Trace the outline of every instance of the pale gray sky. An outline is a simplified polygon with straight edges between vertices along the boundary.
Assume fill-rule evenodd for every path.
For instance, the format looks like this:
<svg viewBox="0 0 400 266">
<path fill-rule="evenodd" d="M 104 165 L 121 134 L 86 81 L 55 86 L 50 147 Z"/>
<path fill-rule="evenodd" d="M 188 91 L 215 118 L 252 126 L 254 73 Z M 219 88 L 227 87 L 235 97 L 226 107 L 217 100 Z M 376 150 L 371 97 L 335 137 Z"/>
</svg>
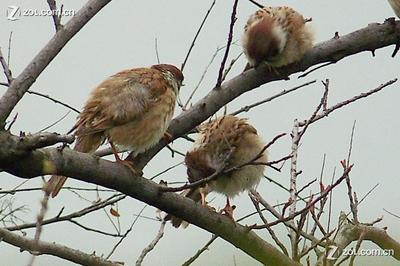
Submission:
<svg viewBox="0 0 400 266">
<path fill-rule="evenodd" d="M 108 76 L 122 69 L 156 64 L 154 41 L 157 37 L 161 62 L 179 65 L 182 63 L 193 37 L 211 1 L 138 1 L 120 0 L 111 2 L 73 38 L 37 80 L 32 89 L 52 96 L 80 109 L 91 89 Z M 369 222 L 384 214 L 384 219 L 380 226 L 387 226 L 390 234 L 396 239 L 400 239 L 400 220 L 384 213 L 383 208 L 399 213 L 399 192 L 400 182 L 397 169 L 398 152 L 400 148 L 397 138 L 400 131 L 399 113 L 400 85 L 396 84 L 377 94 L 340 110 L 312 126 L 303 139 L 299 155 L 299 167 L 303 172 L 299 179 L 300 186 L 319 176 L 323 154 L 327 153 L 326 179 L 330 178 L 335 166 L 340 172 L 340 160 L 346 158 L 353 120 L 357 120 L 352 159 L 355 165 L 351 174 L 353 185 L 360 198 L 378 182 L 379 186 L 359 208 L 362 222 Z M 248 118 L 267 142 L 281 132 L 290 132 L 295 118 L 304 119 L 309 117 L 320 100 L 323 90 L 320 80 L 330 79 L 329 104 L 333 104 L 373 88 L 400 75 L 400 59 L 390 57 L 394 47 L 376 50 L 375 58 L 368 52 L 349 57 L 335 64 L 321 69 L 302 79 L 297 79 L 298 74 L 291 76 L 291 80 L 270 83 L 240 97 L 228 106 L 229 112 L 315 78 L 318 82 L 290 95 L 240 115 Z M 323 1 L 319 0 L 303 1 L 260 1 L 274 6 L 289 5 L 307 17 L 311 17 L 317 43 L 332 38 L 336 31 L 343 35 L 394 15 L 386 0 Z M 0 43 L 3 53 L 7 54 L 9 33 L 13 32 L 10 67 L 17 76 L 55 32 L 51 17 L 22 17 L 16 21 L 6 20 L 7 6 L 14 5 L 26 9 L 48 9 L 46 1 L 5 0 L 0 2 Z M 185 101 L 198 81 L 216 48 L 226 44 L 232 1 L 218 1 L 209 17 L 184 71 L 186 86 L 181 89 L 181 98 Z M 176 230 L 168 225 L 164 237 L 153 252 L 146 258 L 143 265 L 179 265 L 196 252 L 212 235 L 192 225 L 185 230 Z M 117 239 L 86 232 L 68 222 L 44 227 L 42 239 L 77 248 L 89 253 L 96 251 L 97 255 L 108 254 Z M 67 112 L 66 108 L 34 95 L 26 95 L 14 111 L 20 113 L 12 131 L 37 132 L 58 119 Z M 160 223 L 140 218 L 133 231 L 111 258 L 133 265 L 142 250 L 154 237 Z M 233 265 L 235 260 L 237 265 L 259 265 L 256 261 L 226 242 L 219 240 L 212 245 L 209 251 L 203 254 L 194 265 Z M 68 191 L 62 191 L 60 196 L 50 202 L 48 217 L 54 216 L 65 205 L 65 214 L 83 208 L 89 204 Z M 23 217 L 28 221 L 34 221 L 42 198 L 41 192 L 31 192 L 14 196 L 14 206 L 27 205 L 30 209 Z M 150 177 L 171 165 L 183 161 L 180 156 L 170 157 L 170 153 L 165 149 L 144 170 L 145 177 Z M 26 265 L 29 255 L 3 242 L 0 245 L 2 265 Z M 144 204 L 131 198 L 120 203 L 121 225 L 125 231 Z M 194 98 L 194 102 L 204 96 L 215 84 L 222 54 L 218 55 Z M 263 179 L 258 190 L 271 204 L 287 200 L 287 193 Z M 233 39 L 240 39 L 244 23 L 256 7 L 248 1 L 240 0 Z M 334 218 L 341 211 L 349 211 L 346 187 L 342 185 L 334 191 Z M 102 211 L 82 219 L 82 223 L 112 232 L 113 228 Z M 270 158 L 277 159 L 290 153 L 290 138 L 286 137 L 270 150 Z M 254 209 L 247 195 L 243 194 L 233 200 L 238 207 L 235 214 L 238 218 Z M 395 265 L 393 258 L 358 258 L 358 265 Z M 185 181 L 185 167 L 180 166 L 160 178 L 170 181 Z M 64 121 L 53 127 L 51 131 L 66 133 L 74 123 L 76 115 L 71 112 Z M 289 185 L 289 170 L 287 166 L 280 174 L 269 169 L 266 174 L 285 186 Z M 73 264 L 50 256 L 39 256 L 35 265 L 71 265 Z M 1 189 L 11 189 L 23 180 L 2 173 Z M 79 10 L 82 0 L 64 1 L 64 9 Z M 241 58 L 227 78 L 237 75 L 244 67 L 245 59 Z M 179 139 L 172 146 L 185 152 L 191 144 Z M 40 186 L 40 177 L 26 183 L 23 187 Z M 213 205 L 223 207 L 223 196 L 216 196 Z M 240 46 L 234 46 L 230 55 L 235 58 L 241 50 Z M 149 206 L 143 214 L 154 217 L 155 209 Z M 276 227 L 283 239 L 287 233 L 283 227 Z M 85 185 L 80 182 L 70 180 L 68 185 Z M 85 194 L 89 200 L 95 200 L 95 194 Z M 260 235 L 270 241 L 266 232 L 260 231 Z M 34 230 L 27 230 L 28 235 L 33 236 Z M 311 189 L 319 190 L 316 183 Z M 247 223 L 258 221 L 249 219 Z"/>
</svg>

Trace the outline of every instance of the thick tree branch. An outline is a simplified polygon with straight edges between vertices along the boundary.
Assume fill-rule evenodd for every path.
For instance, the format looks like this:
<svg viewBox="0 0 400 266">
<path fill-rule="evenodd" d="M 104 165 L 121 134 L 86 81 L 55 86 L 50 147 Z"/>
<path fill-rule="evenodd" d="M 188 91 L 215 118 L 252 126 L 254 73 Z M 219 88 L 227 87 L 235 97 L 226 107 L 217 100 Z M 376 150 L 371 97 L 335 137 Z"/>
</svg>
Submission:
<svg viewBox="0 0 400 266">
<path fill-rule="evenodd" d="M 256 69 L 251 69 L 223 83 L 220 88 L 211 90 L 208 94 L 189 109 L 172 120 L 168 131 L 171 135 L 173 140 L 187 133 L 216 112 L 225 105 L 242 94 L 252 90 L 266 83 L 277 80 L 281 80 L 294 73 L 303 71 L 312 66 L 327 62 L 336 62 L 348 56 L 367 51 L 369 52 L 381 48 L 398 43 L 400 42 L 400 21 L 391 22 L 386 20 L 383 24 L 376 23 L 346 35 L 317 44 L 312 50 L 308 52 L 300 62 L 278 69 L 280 76 L 274 73 L 267 73 L 266 67 L 262 66 Z M 143 167 L 168 143 L 163 139 L 154 147 L 145 153 L 138 156 L 135 161 L 137 166 Z"/>
<path fill-rule="evenodd" d="M 299 265 L 286 256 L 272 245 L 264 241 L 248 228 L 232 222 L 229 218 L 211 211 L 189 199 L 172 192 L 161 192 L 161 186 L 153 182 L 142 177 L 134 177 L 129 169 L 119 164 L 104 160 L 89 154 L 79 153 L 66 148 L 62 151 L 52 148 L 48 148 L 34 151 L 18 158 L 14 158 L 14 162 L 4 165 L 1 159 L 3 154 L 0 150 L 0 167 L 12 174 L 26 178 L 55 173 L 73 177 L 76 179 L 97 184 L 109 188 L 115 189 L 127 195 L 149 204 L 171 214 L 182 218 L 187 221 L 219 236 L 245 252 L 257 260 L 267 265 Z M 0 131 L 0 135 L 6 133 Z"/>
<path fill-rule="evenodd" d="M 0 237 L 3 241 L 8 243 L 14 246 L 21 248 L 21 250 L 27 250 L 33 253 L 38 255 L 43 254 L 47 254 L 56 256 L 76 263 L 81 265 L 112 266 L 117 266 L 122 264 L 114 262 L 107 261 L 99 257 L 89 254 L 84 253 L 78 250 L 72 249 L 68 247 L 52 243 L 49 243 L 41 241 L 37 243 L 32 239 L 26 237 L 20 236 L 5 229 L 0 228 Z"/>
<path fill-rule="evenodd" d="M 348 221 L 346 214 L 342 213 L 339 219 L 339 223 L 341 223 L 338 233 L 334 240 L 336 245 L 338 248 L 335 254 L 332 254 L 334 258 L 339 258 L 345 248 L 346 248 L 353 242 L 359 240 L 362 234 L 363 240 L 368 240 L 374 243 L 382 249 L 385 250 L 393 250 L 394 253 L 393 256 L 395 259 L 400 260 L 400 243 L 387 234 L 386 230 L 370 225 L 363 224 L 359 223 L 355 224 Z M 326 265 L 334 265 L 337 260 L 327 260 L 328 264 Z M 322 256 L 319 260 L 320 261 L 324 259 Z"/>
<path fill-rule="evenodd" d="M 9 87 L 0 100 L 0 128 L 3 128 L 5 121 L 12 111 L 15 106 L 20 100 L 41 73 L 50 63 L 61 50 L 74 35 L 94 16 L 107 4 L 112 0 L 89 0 L 76 14 L 76 15 L 67 22 L 65 26 L 58 30 L 54 36 L 27 66 L 20 75 L 13 80 Z"/>
</svg>

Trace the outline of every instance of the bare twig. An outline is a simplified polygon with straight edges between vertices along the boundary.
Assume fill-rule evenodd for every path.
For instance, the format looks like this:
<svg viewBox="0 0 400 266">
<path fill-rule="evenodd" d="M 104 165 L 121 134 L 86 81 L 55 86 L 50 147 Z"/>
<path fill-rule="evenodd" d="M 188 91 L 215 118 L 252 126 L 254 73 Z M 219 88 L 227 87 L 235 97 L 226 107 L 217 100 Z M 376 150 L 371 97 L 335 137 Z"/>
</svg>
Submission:
<svg viewBox="0 0 400 266">
<path fill-rule="evenodd" d="M 205 68 L 198 82 L 192 91 L 187 100 L 183 108 L 186 109 L 193 97 L 196 92 L 200 86 L 202 82 L 203 81 L 205 76 L 208 71 L 209 68 L 218 54 L 223 48 L 222 46 L 221 48 L 217 48 L 213 55 L 212 56 L 209 62 Z"/>
<path fill-rule="evenodd" d="M 43 220 L 42 225 L 45 225 L 58 222 L 71 220 L 75 218 L 82 217 L 89 213 L 96 211 L 105 207 L 113 204 L 127 197 L 124 195 L 119 194 L 115 194 L 106 199 L 102 201 L 100 201 L 90 206 L 83 209 L 64 216 L 61 216 L 61 215 L 63 208 L 59 213 L 59 214 L 54 217 L 49 219 Z M 5 228 L 10 231 L 21 230 L 35 227 L 37 223 L 28 223 L 9 227 Z"/>
<path fill-rule="evenodd" d="M 303 191 L 310 186 L 315 182 L 317 181 L 317 178 L 314 179 L 309 182 L 296 192 L 296 196 L 297 196 Z"/>
<path fill-rule="evenodd" d="M 1 51 L 1 47 L 0 50 L 0 62 L 2 66 L 5 76 L 8 82 L 8 85 L 10 85 L 13 80 L 12 73 Z"/>
<path fill-rule="evenodd" d="M 191 257 L 182 264 L 182 266 L 188 266 L 194 262 L 204 251 L 208 250 L 209 246 L 219 237 L 217 235 L 213 235 L 211 239 L 200 249 L 197 251 L 195 255 Z"/>
<path fill-rule="evenodd" d="M 110 258 L 117 248 L 123 241 L 128 235 L 131 231 L 132 231 L 133 227 L 137 221 L 141 216 L 140 216 L 147 207 L 149 205 L 145 204 L 140 211 L 133 221 L 130 227 L 122 236 L 119 240 L 114 246 L 110 252 L 106 257 L 107 261 Z"/>
<path fill-rule="evenodd" d="M 69 222 L 76 225 L 81 228 L 87 231 L 88 231 L 100 234 L 107 236 L 114 237 L 121 237 L 123 236 L 119 233 L 116 234 L 110 233 L 100 230 L 90 227 L 84 225 L 72 219 L 68 220 L 68 222 Z"/>
<path fill-rule="evenodd" d="M 238 1 L 239 0 L 234 0 L 233 9 L 231 15 L 230 25 L 229 30 L 227 43 L 224 55 L 222 60 L 221 63 L 218 76 L 217 82 L 215 86 L 217 88 L 219 88 L 223 80 L 223 75 L 225 67 L 225 64 L 228 57 L 232 41 L 233 35 L 233 31 L 234 25 L 237 19 L 236 16 L 236 12 Z"/>
<path fill-rule="evenodd" d="M 165 173 L 177 167 L 178 166 L 183 164 L 183 162 L 180 162 L 176 164 L 171 166 L 160 172 L 156 174 L 150 178 L 149 179 L 149 180 L 153 180 L 159 176 L 160 176 Z"/>
<path fill-rule="evenodd" d="M 348 191 L 348 195 L 350 203 L 350 208 L 353 215 L 353 221 L 356 223 L 358 223 L 358 211 L 357 204 L 354 197 L 353 196 L 352 188 L 350 178 L 348 178 L 350 177 L 346 178 L 346 183 Z M 350 141 L 348 154 L 347 163 L 347 167 L 350 163 L 351 155 L 353 144 L 354 135 L 355 129 L 356 121 L 354 121 L 353 124 Z"/>
<path fill-rule="evenodd" d="M 10 131 L 12 127 L 16 121 L 18 117 L 18 113 L 16 113 L 13 118 L 11 122 L 9 122 L 6 128 L 6 131 Z"/>
<path fill-rule="evenodd" d="M 310 123 L 313 123 L 328 115 L 332 112 L 340 108 L 358 100 L 369 96 L 380 91 L 386 87 L 395 83 L 398 79 L 396 78 L 394 79 L 389 81 L 379 86 L 378 87 L 367 92 L 362 93 L 349 99 L 339 103 L 326 109 L 326 110 L 319 114 L 314 117 Z M 300 126 L 305 126 L 307 121 L 302 121 L 304 122 L 300 122 Z"/>
<path fill-rule="evenodd" d="M 311 69 L 312 70 L 307 71 L 300 75 L 299 76 L 298 78 L 302 78 L 319 69 L 336 63 L 336 61 L 330 61 L 332 62 L 328 62 L 320 65 L 316 67 Z"/>
<path fill-rule="evenodd" d="M 84 265 L 111 266 L 119 266 L 123 264 L 115 262 L 108 261 L 92 254 L 86 254 L 79 250 L 69 248 L 69 247 L 58 245 L 54 243 L 50 243 L 41 241 L 39 243 L 35 243 L 35 241 L 26 237 L 20 236 L 7 230 L 3 228 L 0 228 L 0 237 L 3 241 L 12 245 L 18 247 L 23 251 L 26 250 L 30 252 L 33 252 L 38 255 L 43 254 L 47 254 L 59 257 L 77 264 Z"/>
<path fill-rule="evenodd" d="M 294 124 L 291 135 L 292 139 L 291 154 L 292 155 L 291 159 L 290 176 L 290 182 L 289 186 L 290 190 L 289 201 L 289 216 L 293 216 L 296 211 L 297 194 L 297 178 L 298 174 L 297 167 L 297 163 L 299 143 L 302 135 L 299 131 L 299 124 L 296 118 Z M 291 249 L 292 253 L 291 257 L 296 261 L 299 261 L 298 239 L 298 235 L 297 231 L 292 229 L 290 232 Z"/>
<path fill-rule="evenodd" d="M 251 226 L 252 229 L 262 229 L 266 227 L 267 226 L 274 226 L 280 223 L 291 220 L 297 216 L 307 211 L 311 208 L 318 202 L 322 199 L 326 197 L 330 191 L 331 191 L 343 181 L 347 177 L 351 170 L 353 166 L 354 165 L 351 165 L 345 169 L 343 175 L 337 180 L 335 182 L 332 186 L 328 186 L 325 191 L 313 200 L 307 204 L 307 206 L 300 210 L 295 212 L 293 214 L 278 220 L 270 223 L 266 225 L 259 225 Z"/>
<path fill-rule="evenodd" d="M 10 66 L 11 51 L 11 47 L 12 39 L 13 32 L 11 31 L 9 36 L 8 43 L 8 48 L 7 61 L 7 65 Z"/>
<path fill-rule="evenodd" d="M 236 58 L 232 59 L 229 65 L 224 71 L 221 81 L 224 81 L 234 65 L 243 54 L 243 52 L 241 52 Z M 224 116 L 226 113 L 225 111 Z"/>
<path fill-rule="evenodd" d="M 13 195 L 20 192 L 26 192 L 42 190 L 42 187 L 28 187 L 30 188 L 16 189 L 16 188 L 8 190 L 0 190 L 0 194 L 8 194 Z M 72 187 L 62 187 L 61 189 L 65 190 L 69 190 L 88 191 L 94 191 L 111 192 L 115 192 L 115 190 L 109 189 L 88 188 Z M 26 180 L 22 183 L 25 183 L 30 180 Z M 0 198 L 1 200 L 1 196 Z"/>
<path fill-rule="evenodd" d="M 386 210 L 388 209 L 383 208 L 383 210 L 394 217 L 398 218 L 399 219 L 400 219 L 400 215 L 394 214 L 393 212 Z"/>
<path fill-rule="evenodd" d="M 243 112 L 247 112 L 251 109 L 258 106 L 271 101 L 282 96 L 299 89 L 307 86 L 316 82 L 316 80 L 312 80 L 314 81 L 310 81 L 303 84 L 287 90 L 284 90 L 279 93 L 267 98 L 263 100 L 247 106 L 243 107 L 240 109 L 232 113 L 230 114 L 234 116 Z"/>
<path fill-rule="evenodd" d="M 160 60 L 158 46 L 158 41 L 156 37 L 155 40 L 155 51 L 156 55 L 157 63 L 160 64 Z"/>
<path fill-rule="evenodd" d="M 66 111 L 68 112 L 54 122 L 48 125 L 44 128 L 38 131 L 38 133 L 44 132 L 45 131 L 57 124 L 67 117 L 69 115 L 70 111 Z"/>
<path fill-rule="evenodd" d="M 39 96 L 50 100 L 57 104 L 59 104 L 79 114 L 80 112 L 79 110 L 63 102 L 53 98 L 51 96 L 47 95 L 37 92 L 36 91 L 28 90 L 27 93 L 30 94 Z"/>
<path fill-rule="evenodd" d="M 58 12 L 57 10 L 56 1 L 54 0 L 47 0 L 47 2 L 52 13 L 52 16 L 56 31 L 59 31 L 62 27 L 61 20 L 62 12 Z M 62 11 L 62 8 L 61 9 Z"/>
<path fill-rule="evenodd" d="M 145 257 L 149 252 L 153 250 L 159 241 L 163 236 L 164 234 L 164 230 L 166 222 L 164 219 L 161 223 L 160 228 L 156 236 L 147 247 L 144 248 L 141 254 L 134 265 L 138 266 L 142 265 L 142 263 Z"/>
<path fill-rule="evenodd" d="M 261 4 L 253 0 L 248 0 L 255 5 L 260 8 L 261 8 L 265 7 Z"/>
<path fill-rule="evenodd" d="M 192 50 L 199 35 L 209 15 L 215 4 L 216 0 L 214 0 L 211 4 L 210 8 L 208 9 L 206 14 L 203 20 L 200 25 L 199 29 L 198 29 L 192 42 L 184 60 L 181 66 L 181 71 L 183 71 L 189 57 Z"/>
<path fill-rule="evenodd" d="M 260 219 L 265 223 L 263 224 L 268 224 L 268 222 L 264 215 L 263 215 L 261 210 L 259 206 L 259 201 L 258 203 L 257 197 L 255 197 L 253 193 L 249 192 L 249 194 L 248 194 L 250 198 L 260 217 Z M 270 227 L 266 227 L 267 230 L 276 244 L 280 247 L 284 254 L 288 256 L 289 253 L 284 245 L 278 238 L 273 230 Z"/>
<path fill-rule="evenodd" d="M 283 219 L 283 216 L 275 209 L 278 205 L 273 206 L 263 199 L 259 193 L 254 190 L 251 190 L 250 193 L 256 198 L 258 202 L 262 204 L 265 208 L 268 211 L 278 219 Z M 311 235 L 298 228 L 295 224 L 293 220 L 291 220 L 283 222 L 287 227 L 293 230 L 297 231 L 305 238 L 311 241 L 312 242 L 318 242 L 318 239 Z M 325 245 L 325 243 L 321 242 L 320 243 L 321 246 Z"/>
</svg>

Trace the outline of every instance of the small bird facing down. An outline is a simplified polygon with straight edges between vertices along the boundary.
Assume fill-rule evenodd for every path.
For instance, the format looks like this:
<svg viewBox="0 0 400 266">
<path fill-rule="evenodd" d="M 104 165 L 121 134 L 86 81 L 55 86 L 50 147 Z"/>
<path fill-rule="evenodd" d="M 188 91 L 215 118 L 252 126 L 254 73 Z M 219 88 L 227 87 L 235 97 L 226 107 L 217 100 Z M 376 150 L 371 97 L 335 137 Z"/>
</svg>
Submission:
<svg viewBox="0 0 400 266">
<path fill-rule="evenodd" d="M 388 1 L 398 18 L 400 18 L 400 0 L 388 0 Z"/>
<path fill-rule="evenodd" d="M 286 6 L 280 7 L 265 7 L 258 10 L 250 16 L 244 28 L 244 34 L 242 40 L 243 49 L 248 61 L 248 65 L 245 70 L 251 67 L 255 67 L 264 62 L 271 67 L 279 67 L 293 63 L 300 60 L 308 49 L 312 48 L 313 42 L 313 33 L 306 24 L 307 20 L 299 13 L 291 8 Z"/>
<path fill-rule="evenodd" d="M 225 170 L 248 163 L 253 159 L 255 164 L 249 164 L 227 173 L 223 173 L 212 180 L 203 188 L 198 188 L 185 192 L 186 196 L 196 201 L 202 201 L 202 205 L 206 204 L 205 199 L 205 195 L 198 195 L 214 191 L 223 194 L 227 197 L 227 202 L 225 208 L 221 211 L 233 219 L 233 209 L 230 204 L 229 199 L 234 197 L 242 192 L 253 188 L 257 186 L 262 178 L 267 160 L 267 151 L 262 152 L 264 145 L 263 141 L 258 135 L 256 129 L 248 123 L 246 119 L 242 119 L 231 115 L 227 115 L 206 123 L 199 127 L 199 135 L 196 141 L 193 149 L 186 154 L 185 161 L 187 168 L 188 180 L 192 183 L 210 176 L 217 171 Z M 177 218 L 172 218 L 172 222 L 175 227 L 179 227 L 181 220 Z"/>
<path fill-rule="evenodd" d="M 78 118 L 77 122 L 70 132 L 74 132 L 77 140 L 73 150 L 86 153 L 93 153 L 107 139 L 110 144 L 117 162 L 128 164 L 119 158 L 115 145 L 131 150 L 136 155 L 145 151 L 157 143 L 165 134 L 174 112 L 175 104 L 184 77 L 181 71 L 173 65 L 165 64 L 159 64 L 146 68 L 135 68 L 122 71 L 106 79 L 93 90 Z M 52 197 L 56 196 L 66 180 L 66 177 L 53 175 L 49 181 L 49 187 Z"/>
</svg>

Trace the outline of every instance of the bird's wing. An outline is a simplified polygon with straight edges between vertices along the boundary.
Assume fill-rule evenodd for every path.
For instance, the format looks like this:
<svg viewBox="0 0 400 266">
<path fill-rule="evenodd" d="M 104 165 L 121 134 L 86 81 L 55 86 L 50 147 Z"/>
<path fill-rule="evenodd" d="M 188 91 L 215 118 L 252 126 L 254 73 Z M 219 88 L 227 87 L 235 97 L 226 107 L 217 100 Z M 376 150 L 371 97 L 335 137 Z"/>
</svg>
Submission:
<svg viewBox="0 0 400 266">
<path fill-rule="evenodd" d="M 104 81 L 98 86 L 94 90 L 86 103 L 77 123 L 72 130 L 76 130 L 76 135 L 83 135 L 92 134 L 104 131 L 115 126 L 122 125 L 130 122 L 149 110 L 152 106 L 158 102 L 160 98 L 168 89 L 168 84 L 163 77 L 161 73 L 157 70 L 145 68 L 138 68 L 117 73 Z"/>
</svg>

